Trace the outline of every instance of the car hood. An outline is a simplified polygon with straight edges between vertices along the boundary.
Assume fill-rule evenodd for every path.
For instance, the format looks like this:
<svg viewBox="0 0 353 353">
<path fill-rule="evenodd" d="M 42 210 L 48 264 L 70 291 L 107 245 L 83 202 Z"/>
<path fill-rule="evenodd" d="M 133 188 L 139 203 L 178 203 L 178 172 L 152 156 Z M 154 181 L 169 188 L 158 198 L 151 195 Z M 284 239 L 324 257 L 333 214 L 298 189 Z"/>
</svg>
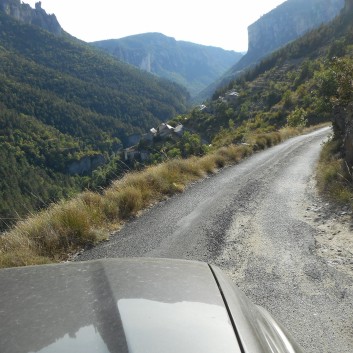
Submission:
<svg viewBox="0 0 353 353">
<path fill-rule="evenodd" d="M 179 260 L 153 259 L 142 259 L 111 259 L 55 265 L 35 266 L 1 270 L 0 275 L 1 290 L 0 307 L 0 349 L 2 353 L 56 352 L 77 353 L 104 352 L 110 353 L 139 352 L 204 352 L 240 352 L 236 336 L 226 308 L 210 267 L 204 263 Z"/>
</svg>

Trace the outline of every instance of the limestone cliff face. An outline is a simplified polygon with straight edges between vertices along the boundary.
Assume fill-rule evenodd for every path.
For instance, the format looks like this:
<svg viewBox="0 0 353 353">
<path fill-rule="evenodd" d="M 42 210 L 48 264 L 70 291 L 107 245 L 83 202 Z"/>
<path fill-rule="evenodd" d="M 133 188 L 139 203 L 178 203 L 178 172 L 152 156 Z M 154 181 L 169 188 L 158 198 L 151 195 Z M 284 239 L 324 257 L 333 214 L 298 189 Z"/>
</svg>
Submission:
<svg viewBox="0 0 353 353">
<path fill-rule="evenodd" d="M 301 36 L 306 32 L 324 23 L 326 23 L 338 15 L 344 4 L 345 0 L 288 0 L 270 12 L 263 16 L 257 21 L 248 27 L 248 37 L 249 35 L 248 52 L 249 56 L 257 57 L 261 57 L 283 46 L 289 42 Z"/>
<path fill-rule="evenodd" d="M 151 62 L 151 54 L 149 53 L 144 57 L 143 57 L 139 66 L 139 68 L 148 72 L 150 72 L 152 71 Z"/>
<path fill-rule="evenodd" d="M 41 2 L 37 2 L 34 9 L 31 8 L 30 5 L 22 3 L 20 0 L 0 0 L 0 11 L 4 12 L 9 16 L 10 16 L 21 22 L 38 26 L 48 31 L 57 35 L 60 35 L 64 32 L 57 20 L 55 15 L 49 15 L 43 10 L 41 6 Z"/>
</svg>

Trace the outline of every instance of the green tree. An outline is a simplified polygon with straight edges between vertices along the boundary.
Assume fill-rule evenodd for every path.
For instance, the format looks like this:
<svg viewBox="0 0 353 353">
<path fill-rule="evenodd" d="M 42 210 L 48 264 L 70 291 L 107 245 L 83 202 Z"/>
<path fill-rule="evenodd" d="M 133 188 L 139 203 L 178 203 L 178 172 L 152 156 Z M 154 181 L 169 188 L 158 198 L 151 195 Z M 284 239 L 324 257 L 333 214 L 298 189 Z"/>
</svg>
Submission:
<svg viewBox="0 0 353 353">
<path fill-rule="evenodd" d="M 170 158 L 180 158 L 182 155 L 181 150 L 179 148 L 175 147 L 171 149 L 167 152 L 167 156 Z"/>
<path fill-rule="evenodd" d="M 184 158 L 185 157 L 192 155 L 200 155 L 204 153 L 201 137 L 199 135 L 190 133 L 191 132 L 186 131 L 183 135 L 180 142 L 180 147 Z"/>
<path fill-rule="evenodd" d="M 287 118 L 287 125 L 291 127 L 302 127 L 306 126 L 307 122 L 307 112 L 302 108 L 300 108 L 296 107 L 295 110 L 290 113 Z"/>
</svg>

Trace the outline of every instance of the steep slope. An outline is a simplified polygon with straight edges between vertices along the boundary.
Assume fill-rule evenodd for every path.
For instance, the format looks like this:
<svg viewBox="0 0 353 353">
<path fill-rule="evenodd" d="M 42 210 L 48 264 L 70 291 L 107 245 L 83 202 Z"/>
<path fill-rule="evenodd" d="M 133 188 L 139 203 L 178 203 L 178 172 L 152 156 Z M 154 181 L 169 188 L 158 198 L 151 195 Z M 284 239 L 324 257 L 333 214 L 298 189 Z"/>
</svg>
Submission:
<svg viewBox="0 0 353 353">
<path fill-rule="evenodd" d="M 229 51 L 214 47 L 201 45 L 183 41 L 177 41 L 173 38 L 164 35 L 159 33 L 146 33 L 123 38 L 94 42 L 91 44 L 105 50 L 119 59 L 149 72 L 176 82 L 184 86 L 188 89 L 192 96 L 194 96 L 222 75 L 242 57 L 242 54 L 233 51 Z"/>
<path fill-rule="evenodd" d="M 92 185 L 91 173 L 97 166 L 107 164 L 112 174 L 117 174 L 119 169 L 117 164 L 113 164 L 116 152 L 124 145 L 129 134 L 137 132 L 143 132 L 185 110 L 189 96 L 185 89 L 175 84 L 143 72 L 67 35 L 58 36 L 36 26 L 16 20 L 0 9 L 0 148 L 2 160 L 0 169 L 1 203 L 0 219 L 17 217 L 81 188 Z M 98 179 L 107 183 L 106 176 L 102 171 Z M 81 176 L 72 176 L 77 173 Z"/>
<path fill-rule="evenodd" d="M 300 37 L 310 30 L 328 22 L 338 15 L 344 4 L 344 0 L 288 0 L 275 9 L 263 16 L 257 21 L 248 27 L 248 52 L 242 63 L 238 63 L 240 68 L 244 65 L 248 65 L 255 62 L 259 59 L 290 42 Z M 231 72 L 238 71 L 234 68 Z"/>
<path fill-rule="evenodd" d="M 149 74 L 141 72 L 126 64 L 122 63 L 82 42 L 66 37 L 56 37 L 33 26 L 21 24 L 13 20 L 0 11 L 0 32 L 2 62 L 0 74 L 3 76 L 1 100 L 6 107 L 28 115 L 35 113 L 36 118 L 50 125 L 58 126 L 63 118 L 62 112 L 58 112 L 55 106 L 62 105 L 61 110 L 68 110 L 65 125 L 59 126 L 64 131 L 86 138 L 75 127 L 67 125 L 68 119 L 75 125 L 86 121 L 92 127 L 103 128 L 99 134 L 113 134 L 124 141 L 124 136 L 128 133 L 145 130 L 157 123 L 164 120 L 185 109 L 188 97 L 185 89 Z M 43 110 L 50 111 L 51 118 L 49 119 Z M 118 126 L 123 129 L 117 132 Z M 29 108 L 25 102 L 32 105 Z"/>
<path fill-rule="evenodd" d="M 298 38 L 307 32 L 323 24 L 327 23 L 339 14 L 344 5 L 344 0 L 288 0 L 263 16 L 248 27 L 248 52 L 217 81 L 213 83 L 197 96 L 198 101 L 206 99 L 218 88 L 225 85 L 248 68 L 257 63 L 264 57 L 290 42 Z"/>
<path fill-rule="evenodd" d="M 214 144 L 219 145 L 243 142 L 250 136 L 253 131 L 262 132 L 268 132 L 284 126 L 303 126 L 331 120 L 332 114 L 332 107 L 326 95 L 335 95 L 336 80 L 338 76 L 332 77 L 332 69 L 329 65 L 332 57 L 346 57 L 351 60 L 353 51 L 352 0 L 346 0 L 346 4 L 340 15 L 331 22 L 308 33 L 262 60 L 258 65 L 247 70 L 225 86 L 217 90 L 206 104 L 208 106 L 200 112 L 197 108 L 185 119 L 184 125 L 203 134 L 207 139 L 212 139 Z M 259 144 L 271 144 L 270 140 L 263 139 Z"/>
</svg>

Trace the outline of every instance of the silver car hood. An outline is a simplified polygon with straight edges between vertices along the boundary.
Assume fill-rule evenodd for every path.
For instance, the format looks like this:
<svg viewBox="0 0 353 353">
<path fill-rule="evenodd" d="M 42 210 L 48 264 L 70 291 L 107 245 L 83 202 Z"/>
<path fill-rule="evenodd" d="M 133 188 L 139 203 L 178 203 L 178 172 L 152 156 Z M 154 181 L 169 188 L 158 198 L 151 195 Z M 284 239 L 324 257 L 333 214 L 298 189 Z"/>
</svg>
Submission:
<svg viewBox="0 0 353 353">
<path fill-rule="evenodd" d="M 153 353 L 180 352 L 188 353 L 233 352 L 240 353 L 236 336 L 226 308 L 210 267 L 204 263 L 179 260 L 153 259 L 137 259 L 111 259 L 55 265 L 35 266 L 0 270 L 1 295 L 0 300 L 0 353 L 23 353 L 36 352 L 45 353 L 60 352 L 71 353 L 89 352 L 115 353 L 132 352 L 136 353 L 149 352 Z"/>
</svg>

